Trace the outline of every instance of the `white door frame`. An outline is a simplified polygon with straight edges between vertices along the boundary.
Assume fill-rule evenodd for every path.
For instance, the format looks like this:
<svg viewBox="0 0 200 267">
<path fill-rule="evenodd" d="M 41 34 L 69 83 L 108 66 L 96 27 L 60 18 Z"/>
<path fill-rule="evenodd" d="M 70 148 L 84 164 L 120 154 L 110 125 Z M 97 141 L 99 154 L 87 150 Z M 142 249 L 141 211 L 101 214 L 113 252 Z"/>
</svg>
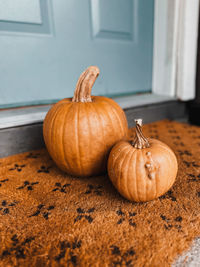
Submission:
<svg viewBox="0 0 200 267">
<path fill-rule="evenodd" d="M 197 54 L 198 25 L 199 11 L 199 0 L 155 0 L 154 27 L 154 40 L 153 63 L 152 86 L 152 92 L 156 94 L 175 97 L 181 100 L 189 100 L 194 99 L 195 95 L 196 62 Z"/>
</svg>

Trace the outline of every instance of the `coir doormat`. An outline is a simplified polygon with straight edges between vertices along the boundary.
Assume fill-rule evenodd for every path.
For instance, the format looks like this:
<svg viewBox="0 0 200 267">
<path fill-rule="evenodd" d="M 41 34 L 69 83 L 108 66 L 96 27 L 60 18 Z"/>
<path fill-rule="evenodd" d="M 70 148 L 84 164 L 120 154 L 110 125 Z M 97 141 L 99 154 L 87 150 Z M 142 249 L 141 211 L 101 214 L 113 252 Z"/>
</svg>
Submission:
<svg viewBox="0 0 200 267">
<path fill-rule="evenodd" d="M 178 177 L 172 189 L 159 199 L 146 203 L 131 203 L 119 195 L 112 185 L 107 176 L 87 178 L 70 177 L 59 170 L 52 161 L 45 150 L 35 151 L 5 158 L 0 160 L 0 266 L 119 266 L 169 266 L 179 254 L 188 248 L 194 238 L 200 235 L 200 128 L 169 121 L 162 121 L 144 126 L 144 133 L 148 136 L 159 139 L 169 145 L 175 152 L 178 158 L 179 166 Z"/>
</svg>

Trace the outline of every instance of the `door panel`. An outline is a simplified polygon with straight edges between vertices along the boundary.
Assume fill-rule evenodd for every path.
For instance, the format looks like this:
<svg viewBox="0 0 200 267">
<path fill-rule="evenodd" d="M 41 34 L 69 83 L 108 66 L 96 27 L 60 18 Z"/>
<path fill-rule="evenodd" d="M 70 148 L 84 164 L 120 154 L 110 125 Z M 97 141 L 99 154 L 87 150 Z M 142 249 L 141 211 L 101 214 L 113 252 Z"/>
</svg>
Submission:
<svg viewBox="0 0 200 267">
<path fill-rule="evenodd" d="M 49 2 L 45 0 L 0 0 L 0 35 L 11 35 L 16 36 L 16 34 L 21 36 L 25 35 L 40 34 L 50 34 L 49 15 L 50 17 L 49 10 Z M 13 38 L 13 43 L 16 40 Z M 9 51 L 5 51 L 6 53 Z"/>
<path fill-rule="evenodd" d="M 29 23 L 36 23 L 41 24 L 40 4 L 39 0 L 14 0 L 16 1 L 10 0 L 1 0 L 0 3 L 0 19 L 6 21 L 22 22 Z"/>
<path fill-rule="evenodd" d="M 45 103 L 62 98 L 72 96 L 76 82 L 81 72 L 89 65 L 98 65 L 101 72 L 94 86 L 93 95 L 114 95 L 148 91 L 151 89 L 153 30 L 153 12 L 154 0 L 148 0 L 67 0 L 15 0 L 15 8 L 0 13 L 0 56 L 1 60 L 0 67 L 0 106 Z M 9 6 L 11 0 L 0 0 L 0 8 L 5 10 L 7 1 Z M 19 10 L 21 5 L 31 15 L 27 18 L 25 11 Z M 31 1 L 31 5 L 27 7 L 24 3 Z"/>
<path fill-rule="evenodd" d="M 132 40 L 134 32 L 132 28 L 133 26 L 133 15 L 137 1 L 127 0 L 124 5 L 124 0 L 117 0 L 119 1 L 113 0 L 108 1 L 106 0 L 91 0 L 91 13 L 92 21 L 93 37 L 96 38 L 104 38 L 104 39 L 108 38 L 119 39 L 117 40 L 123 39 Z M 134 1 L 134 10 L 132 5 Z"/>
</svg>

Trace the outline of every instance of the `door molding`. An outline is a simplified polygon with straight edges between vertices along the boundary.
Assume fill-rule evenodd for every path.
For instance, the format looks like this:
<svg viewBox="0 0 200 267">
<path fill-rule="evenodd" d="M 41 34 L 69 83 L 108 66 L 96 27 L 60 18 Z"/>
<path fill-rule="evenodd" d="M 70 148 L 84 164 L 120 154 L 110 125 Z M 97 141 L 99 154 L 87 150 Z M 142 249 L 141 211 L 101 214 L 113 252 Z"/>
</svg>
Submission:
<svg viewBox="0 0 200 267">
<path fill-rule="evenodd" d="M 156 94 L 171 96 L 176 97 L 181 100 L 189 100 L 194 99 L 195 95 L 196 60 L 197 56 L 198 19 L 199 17 L 199 0 L 162 0 L 164 1 L 155 0 L 154 17 L 154 39 L 153 62 L 152 87 L 152 92 Z"/>
</svg>

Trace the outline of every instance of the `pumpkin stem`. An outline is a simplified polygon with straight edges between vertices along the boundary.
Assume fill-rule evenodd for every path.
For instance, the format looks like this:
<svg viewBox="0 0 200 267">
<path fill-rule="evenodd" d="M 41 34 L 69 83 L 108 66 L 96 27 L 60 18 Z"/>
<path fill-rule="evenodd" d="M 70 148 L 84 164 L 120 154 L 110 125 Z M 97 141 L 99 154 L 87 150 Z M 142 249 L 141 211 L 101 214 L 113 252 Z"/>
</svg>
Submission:
<svg viewBox="0 0 200 267">
<path fill-rule="evenodd" d="M 91 95 L 91 90 L 94 83 L 100 72 L 98 67 L 96 66 L 90 66 L 81 74 L 76 85 L 76 87 L 73 98 L 72 97 L 72 102 L 92 102 Z"/>
<path fill-rule="evenodd" d="M 148 148 L 150 145 L 147 138 L 143 135 L 142 130 L 142 119 L 137 119 L 135 120 L 136 126 L 136 134 L 135 138 L 132 142 L 132 144 L 135 148 L 139 149 Z"/>
</svg>

